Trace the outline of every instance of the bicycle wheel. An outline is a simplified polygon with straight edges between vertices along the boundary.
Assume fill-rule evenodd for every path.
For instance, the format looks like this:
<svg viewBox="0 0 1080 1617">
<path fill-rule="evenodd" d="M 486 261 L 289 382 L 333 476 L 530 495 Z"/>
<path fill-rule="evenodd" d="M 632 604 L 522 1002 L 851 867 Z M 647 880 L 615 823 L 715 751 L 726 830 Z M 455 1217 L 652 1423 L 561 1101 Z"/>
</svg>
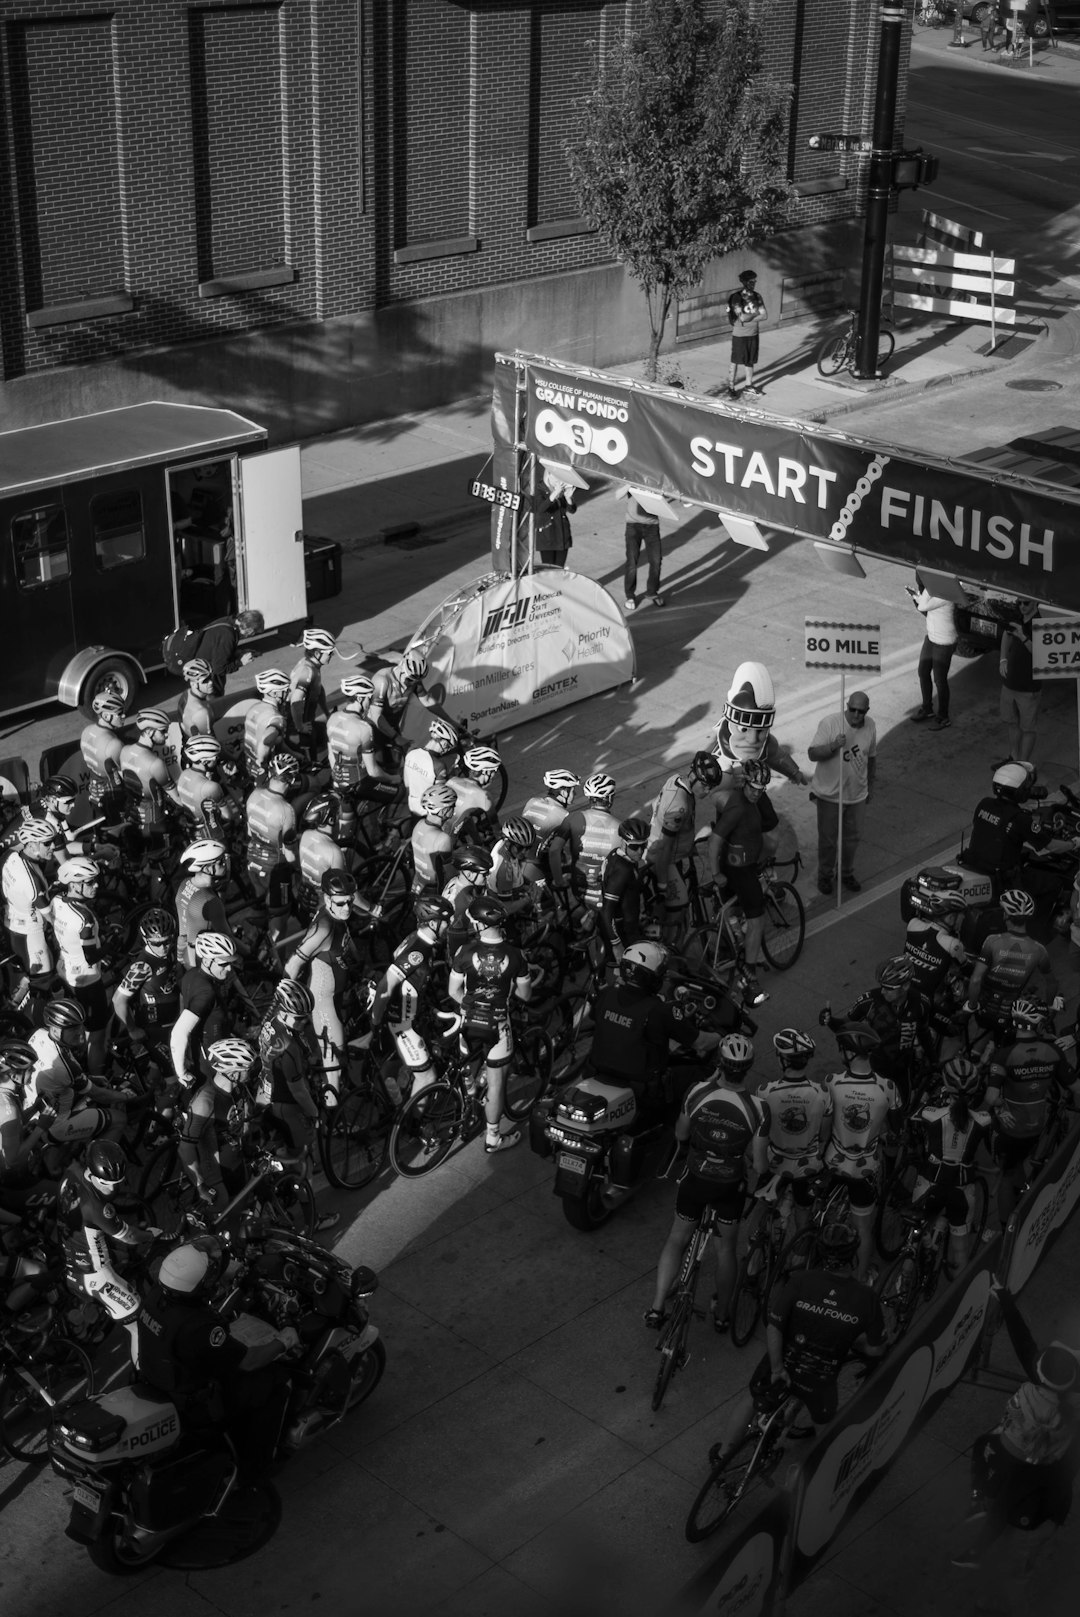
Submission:
<svg viewBox="0 0 1080 1617">
<path fill-rule="evenodd" d="M 756 1470 L 760 1440 L 754 1432 L 747 1431 L 729 1454 L 712 1466 L 708 1479 L 693 1502 L 685 1526 L 685 1536 L 690 1543 L 702 1542 L 722 1526 L 743 1497 Z"/>
<path fill-rule="evenodd" d="M 441 1081 L 427 1086 L 409 1100 L 398 1116 L 390 1136 L 389 1149 L 390 1161 L 396 1172 L 403 1177 L 418 1177 L 431 1171 L 443 1162 L 459 1136 L 464 1124 L 464 1101 L 456 1086 Z"/>
<path fill-rule="evenodd" d="M 346 1087 L 337 1106 L 323 1121 L 319 1130 L 320 1157 L 329 1182 L 337 1189 L 358 1190 L 370 1183 L 386 1164 L 396 1109 L 380 1083 L 368 1077 L 355 1086 Z"/>
<path fill-rule="evenodd" d="M 540 1026 L 529 1026 L 516 1036 L 514 1056 L 505 1078 L 503 1109 L 508 1118 L 519 1120 L 527 1118 L 533 1106 L 550 1081 L 554 1057 L 551 1041 Z"/>
<path fill-rule="evenodd" d="M 879 1201 L 874 1226 L 875 1240 L 879 1254 L 886 1259 L 893 1259 L 899 1252 L 905 1239 L 907 1226 L 903 1213 L 910 1208 L 912 1191 L 917 1177 L 917 1169 L 906 1148 L 902 1146 L 886 1176 Z"/>
<path fill-rule="evenodd" d="M 26 1369 L 39 1386 L 32 1387 L 16 1372 L 8 1372 L 0 1385 L 0 1444 L 13 1459 L 34 1460 L 46 1456 L 49 1429 L 53 1420 L 67 1409 L 93 1396 L 93 1369 L 90 1358 L 82 1348 L 69 1340 L 52 1341 L 31 1357 Z"/>
<path fill-rule="evenodd" d="M 738 1272 L 730 1303 L 730 1332 L 733 1345 L 741 1348 L 750 1340 L 759 1320 L 768 1286 L 771 1254 L 771 1243 L 768 1230 L 763 1228 L 751 1241 Z"/>
<path fill-rule="evenodd" d="M 723 986 L 729 986 L 737 970 L 738 960 L 730 935 L 726 928 L 710 925 L 694 929 L 688 936 L 682 952 L 688 966 L 695 971 L 708 973 Z"/>
<path fill-rule="evenodd" d="M 679 1292 L 671 1314 L 662 1331 L 657 1347 L 661 1357 L 654 1384 L 651 1406 L 654 1411 L 659 1410 L 675 1370 L 686 1362 L 686 1343 L 693 1314 L 693 1300 L 690 1291 Z"/>
<path fill-rule="evenodd" d="M 314 1192 L 309 1181 L 304 1177 L 290 1175 L 262 1185 L 256 1194 L 262 1210 L 277 1225 L 294 1230 L 298 1234 L 310 1236 L 314 1233 L 317 1217 Z"/>
<path fill-rule="evenodd" d="M 880 1279 L 876 1288 L 885 1322 L 886 1344 L 891 1348 L 906 1332 L 914 1315 L 919 1291 L 918 1270 L 915 1260 L 906 1252 L 900 1255 Z"/>
<path fill-rule="evenodd" d="M 851 353 L 849 333 L 845 331 L 826 339 L 819 348 L 817 356 L 817 369 L 822 376 L 834 375 L 850 363 Z"/>
<path fill-rule="evenodd" d="M 791 883 L 782 881 L 772 883 L 764 889 L 765 909 L 762 947 L 766 960 L 776 970 L 786 970 L 793 966 L 801 953 L 805 936 L 805 907 L 797 890 Z"/>
<path fill-rule="evenodd" d="M 779 1252 L 769 1276 L 762 1303 L 763 1310 L 767 1311 L 774 1288 L 783 1286 L 794 1273 L 814 1267 L 817 1248 L 817 1229 L 809 1228 L 795 1235 Z"/>
</svg>

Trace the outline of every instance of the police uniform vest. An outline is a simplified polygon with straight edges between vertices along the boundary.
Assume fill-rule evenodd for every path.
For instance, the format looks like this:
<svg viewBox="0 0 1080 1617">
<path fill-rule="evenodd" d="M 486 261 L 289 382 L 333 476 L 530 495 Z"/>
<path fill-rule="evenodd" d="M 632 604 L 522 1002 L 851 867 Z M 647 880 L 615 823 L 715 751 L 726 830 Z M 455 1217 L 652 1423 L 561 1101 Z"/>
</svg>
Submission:
<svg viewBox="0 0 1080 1617">
<path fill-rule="evenodd" d="M 1021 846 L 1028 824 L 1028 816 L 1020 806 L 990 795 L 979 802 L 974 814 L 970 839 L 964 853 L 964 863 L 984 873 L 993 873 L 1015 865 L 1021 853 Z"/>
<path fill-rule="evenodd" d="M 247 858 L 249 867 L 262 875 L 269 874 L 281 861 L 282 849 L 286 840 L 295 829 L 296 819 L 294 810 L 284 797 L 266 787 L 258 787 L 249 796 L 246 806 L 247 838 Z"/>
<path fill-rule="evenodd" d="M 216 1383 L 240 1366 L 245 1352 L 229 1335 L 219 1316 L 209 1307 L 173 1299 L 159 1287 L 153 1288 L 140 1308 L 137 1319 L 140 1378 L 175 1402 L 183 1419 L 219 1423 L 226 1410 Z"/>
<path fill-rule="evenodd" d="M 595 1026 L 590 1056 L 591 1064 L 598 1072 L 611 1075 L 630 1083 L 643 1083 L 660 1074 L 658 1068 L 650 1062 L 650 1054 L 645 1034 L 651 1012 L 658 1002 L 656 998 L 623 985 L 605 987 L 597 997 L 594 1015 Z"/>
</svg>

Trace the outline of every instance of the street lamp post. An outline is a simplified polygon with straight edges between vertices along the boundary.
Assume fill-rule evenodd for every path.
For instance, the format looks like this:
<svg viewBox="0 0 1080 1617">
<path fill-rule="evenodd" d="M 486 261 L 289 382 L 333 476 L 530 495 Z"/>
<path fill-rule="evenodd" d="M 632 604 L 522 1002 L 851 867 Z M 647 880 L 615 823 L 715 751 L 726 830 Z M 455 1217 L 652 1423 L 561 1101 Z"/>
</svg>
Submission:
<svg viewBox="0 0 1080 1617">
<path fill-rule="evenodd" d="M 901 32 L 905 9 L 900 0 L 882 0 L 879 57 L 873 133 L 873 147 L 868 187 L 858 323 L 858 339 L 855 374 L 867 380 L 876 376 L 880 326 L 880 315 L 888 225 L 889 202 L 893 192 L 893 153 Z"/>
</svg>

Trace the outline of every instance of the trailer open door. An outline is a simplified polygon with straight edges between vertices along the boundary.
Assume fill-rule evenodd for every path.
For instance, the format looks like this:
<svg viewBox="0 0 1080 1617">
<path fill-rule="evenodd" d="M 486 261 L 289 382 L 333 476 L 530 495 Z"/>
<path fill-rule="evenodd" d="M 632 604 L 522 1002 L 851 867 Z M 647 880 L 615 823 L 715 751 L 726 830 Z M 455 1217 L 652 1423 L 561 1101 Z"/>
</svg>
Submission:
<svg viewBox="0 0 1080 1617">
<path fill-rule="evenodd" d="M 261 610 L 267 629 L 304 618 L 306 611 L 300 457 L 299 447 L 292 446 L 255 455 L 237 457 L 235 498 L 239 517 L 236 551 L 239 607 Z"/>
</svg>

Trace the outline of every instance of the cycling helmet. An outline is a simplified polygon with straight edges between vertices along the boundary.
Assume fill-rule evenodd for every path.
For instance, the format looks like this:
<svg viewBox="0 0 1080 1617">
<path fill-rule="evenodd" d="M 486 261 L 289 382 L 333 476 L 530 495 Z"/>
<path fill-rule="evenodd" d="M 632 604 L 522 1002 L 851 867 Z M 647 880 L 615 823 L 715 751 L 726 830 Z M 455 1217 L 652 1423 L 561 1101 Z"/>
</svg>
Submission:
<svg viewBox="0 0 1080 1617">
<path fill-rule="evenodd" d="M 374 682 L 369 675 L 361 673 L 347 675 L 341 680 L 339 688 L 342 695 L 349 700 L 364 699 L 370 699 L 375 689 Z"/>
<path fill-rule="evenodd" d="M 655 993 L 659 990 L 667 971 L 669 960 L 668 950 L 661 944 L 649 941 L 637 941 L 625 949 L 618 968 L 622 982 L 646 992 Z"/>
<path fill-rule="evenodd" d="M 825 1224 L 818 1234 L 816 1248 L 819 1261 L 824 1267 L 845 1266 L 853 1261 L 858 1251 L 859 1241 L 857 1233 L 849 1224 L 837 1221 L 833 1221 Z"/>
<path fill-rule="evenodd" d="M 424 653 L 416 649 L 406 651 L 400 658 L 396 666 L 395 673 L 400 681 L 417 681 L 422 679 L 428 671 L 428 661 Z"/>
<path fill-rule="evenodd" d="M 425 815 L 430 815 L 444 821 L 453 815 L 458 798 L 450 786 L 444 783 L 436 783 L 426 788 L 421 797 L 421 808 Z"/>
<path fill-rule="evenodd" d="M 215 1074 L 238 1079 L 247 1075 L 257 1058 L 257 1052 L 246 1040 L 234 1037 L 226 1037 L 213 1042 L 206 1050 L 206 1057 Z"/>
<path fill-rule="evenodd" d="M 68 776 L 55 776 L 47 779 L 42 785 L 39 796 L 42 802 L 57 802 L 67 799 L 74 800 L 78 794 L 78 784 Z"/>
<path fill-rule="evenodd" d="M 1033 778 L 1023 763 L 1010 762 L 1000 766 L 994 773 L 992 779 L 992 788 L 995 795 L 1017 802 L 1029 792 Z"/>
<path fill-rule="evenodd" d="M 90 884 L 96 884 L 100 879 L 100 866 L 93 860 L 80 855 L 69 859 L 60 864 L 56 876 L 57 881 L 66 888 L 78 887 Z"/>
<path fill-rule="evenodd" d="M 272 702 L 281 702 L 288 694 L 290 686 L 288 677 L 284 672 L 276 668 L 271 668 L 262 671 L 255 676 L 256 691 L 262 699 Z"/>
<path fill-rule="evenodd" d="M 450 902 L 439 896 L 429 896 L 421 895 L 414 900 L 414 912 L 419 925 L 448 924 L 453 917 L 454 907 Z"/>
<path fill-rule="evenodd" d="M 287 782 L 294 781 L 299 777 L 300 771 L 299 762 L 295 755 L 288 751 L 280 749 L 271 754 L 267 764 L 267 772 L 269 779 Z"/>
<path fill-rule="evenodd" d="M 718 1063 L 728 1077 L 740 1080 L 749 1072 L 754 1060 L 754 1047 L 750 1040 L 740 1033 L 729 1033 L 722 1039 L 718 1048 Z"/>
<path fill-rule="evenodd" d="M 127 721 L 127 713 L 121 700 L 111 693 L 101 693 L 93 698 L 91 705 L 95 717 L 100 724 L 111 729 L 118 729 L 123 727 Z"/>
<path fill-rule="evenodd" d="M 482 746 L 469 748 L 464 754 L 463 761 L 465 768 L 483 784 L 498 771 L 501 761 L 499 755 L 494 749 Z"/>
<path fill-rule="evenodd" d="M 1006 918 L 1019 919 L 1028 919 L 1034 914 L 1035 906 L 1032 897 L 1024 889 L 1015 888 L 1004 891 L 1000 899 L 1000 906 Z"/>
<path fill-rule="evenodd" d="M 580 783 L 579 777 L 566 769 L 555 769 L 544 773 L 543 784 L 553 798 L 564 807 L 571 801 Z"/>
<path fill-rule="evenodd" d="M 606 807 L 610 806 L 617 789 L 616 783 L 612 777 L 601 772 L 597 772 L 587 778 L 584 783 L 583 790 L 586 797 Z"/>
<path fill-rule="evenodd" d="M 221 842 L 214 839 L 204 838 L 191 843 L 181 854 L 181 863 L 188 867 L 189 874 L 213 873 L 223 868 L 228 856 L 226 846 Z"/>
<path fill-rule="evenodd" d="M 158 1275 L 158 1283 L 163 1290 L 176 1295 L 193 1297 L 210 1292 L 224 1270 L 226 1255 L 220 1243 L 213 1236 L 200 1236 L 170 1251 L 161 1263 Z"/>
<path fill-rule="evenodd" d="M 1040 1354 L 1035 1367 L 1036 1378 L 1042 1385 L 1055 1392 L 1064 1393 L 1072 1391 L 1080 1374 L 1080 1365 L 1075 1354 L 1061 1343 L 1054 1342 Z"/>
<path fill-rule="evenodd" d="M 767 788 L 771 780 L 771 771 L 768 765 L 759 760 L 750 760 L 742 765 L 744 784 L 752 788 L 763 790 Z"/>
<path fill-rule="evenodd" d="M 205 968 L 210 965 L 232 965 L 235 961 L 237 954 L 236 946 L 232 938 L 222 932 L 206 931 L 197 935 L 193 947 L 199 967 Z"/>
<path fill-rule="evenodd" d="M 528 849 L 533 845 L 535 833 L 531 824 L 521 816 L 513 816 L 504 821 L 501 828 L 502 840 L 518 849 Z"/>
<path fill-rule="evenodd" d="M 1048 1013 L 1045 1005 L 1036 999 L 1024 996 L 1014 1001 L 1009 1014 L 1015 1029 L 1027 1031 L 1037 1031 L 1045 1025 Z"/>
<path fill-rule="evenodd" d="M 428 750 L 438 755 L 447 753 L 455 749 L 458 744 L 458 733 L 454 726 L 444 719 L 436 717 L 430 721 L 429 730 Z"/>
<path fill-rule="evenodd" d="M 327 630 L 320 628 L 309 628 L 304 630 L 302 638 L 302 644 L 305 652 L 319 654 L 330 658 L 336 649 L 336 640 Z"/>
<path fill-rule="evenodd" d="M 54 825 L 42 815 L 25 811 L 16 831 L 20 845 L 25 848 L 34 847 L 43 852 L 56 845 L 56 833 Z"/>
<path fill-rule="evenodd" d="M 47 1031 L 58 1035 L 68 1032 L 84 1032 L 86 1025 L 86 1014 L 81 1004 L 73 998 L 60 997 L 47 1001 L 43 1013 L 43 1025 Z"/>
<path fill-rule="evenodd" d="M 619 838 L 626 847 L 643 847 L 647 844 L 650 833 L 649 823 L 643 819 L 634 817 L 627 819 L 620 823 L 618 830 Z"/>
<path fill-rule="evenodd" d="M 910 958 L 905 955 L 899 955 L 886 960 L 879 968 L 877 974 L 879 984 L 883 988 L 897 988 L 905 986 L 913 979 L 913 967 Z"/>
<path fill-rule="evenodd" d="M 836 1044 L 842 1056 L 852 1059 L 858 1057 L 870 1057 L 880 1044 L 880 1038 L 873 1029 L 865 1026 L 843 1029 L 836 1033 Z"/>
<path fill-rule="evenodd" d="M 0 1040 L 0 1079 L 5 1075 L 13 1076 L 24 1082 L 37 1065 L 38 1059 L 37 1051 L 28 1041 L 12 1038 Z"/>
<path fill-rule="evenodd" d="M 319 793 L 310 800 L 303 812 L 302 821 L 305 827 L 312 829 L 322 829 L 331 825 L 334 819 L 337 805 L 334 797 L 328 793 Z"/>
<path fill-rule="evenodd" d="M 481 893 L 468 904 L 466 913 L 471 924 L 479 930 L 502 927 L 505 923 L 506 913 L 504 903 L 493 894 Z"/>
<path fill-rule="evenodd" d="M 309 988 L 301 983 L 289 978 L 283 978 L 277 985 L 274 993 L 273 1004 L 273 1012 L 303 1018 L 311 1017 L 314 1006 L 314 998 Z"/>
<path fill-rule="evenodd" d="M 801 1070 L 807 1066 L 816 1049 L 815 1041 L 806 1033 L 793 1027 L 785 1027 L 773 1036 L 773 1045 L 775 1053 L 783 1066 Z"/>
<path fill-rule="evenodd" d="M 966 914 L 968 906 L 964 897 L 958 893 L 939 892 L 922 895 L 922 907 L 925 914 L 931 917 L 945 920 Z"/>
<path fill-rule="evenodd" d="M 710 790 L 716 789 L 721 783 L 723 774 L 719 761 L 713 754 L 703 751 L 696 752 L 691 760 L 690 775 L 702 783 Z"/>
<path fill-rule="evenodd" d="M 477 847 L 466 845 L 455 849 L 453 856 L 453 863 L 457 872 L 477 874 L 486 876 L 492 870 L 492 858 L 487 850 Z"/>
<path fill-rule="evenodd" d="M 168 944 L 175 940 L 178 935 L 178 922 L 175 913 L 160 906 L 154 906 L 146 911 L 139 922 L 138 928 L 141 939 L 147 944 Z"/>
<path fill-rule="evenodd" d="M 157 733 L 165 735 L 168 731 L 170 721 L 168 716 L 162 709 L 149 708 L 140 711 L 135 717 L 135 724 L 140 736 Z"/>
<path fill-rule="evenodd" d="M 214 672 L 209 662 L 202 658 L 197 657 L 183 665 L 182 676 L 195 694 L 209 694 L 213 691 L 214 679 Z"/>
<path fill-rule="evenodd" d="M 352 899 L 357 893 L 357 881 L 350 871 L 342 869 L 328 869 L 321 874 L 320 887 L 323 896 L 329 899 Z"/>
<path fill-rule="evenodd" d="M 947 1092 L 953 1095 L 971 1096 L 982 1085 L 982 1073 L 977 1064 L 968 1058 L 960 1056 L 956 1056 L 943 1063 L 940 1074 L 943 1085 Z"/>
<path fill-rule="evenodd" d="M 199 734 L 187 738 L 183 744 L 183 758 L 186 765 L 192 767 L 212 768 L 219 760 L 222 752 L 222 745 L 214 736 Z"/>
<path fill-rule="evenodd" d="M 86 1159 L 86 1176 L 95 1188 L 106 1194 L 114 1191 L 125 1182 L 127 1167 L 126 1157 L 116 1143 L 104 1139 L 91 1142 Z"/>
</svg>

